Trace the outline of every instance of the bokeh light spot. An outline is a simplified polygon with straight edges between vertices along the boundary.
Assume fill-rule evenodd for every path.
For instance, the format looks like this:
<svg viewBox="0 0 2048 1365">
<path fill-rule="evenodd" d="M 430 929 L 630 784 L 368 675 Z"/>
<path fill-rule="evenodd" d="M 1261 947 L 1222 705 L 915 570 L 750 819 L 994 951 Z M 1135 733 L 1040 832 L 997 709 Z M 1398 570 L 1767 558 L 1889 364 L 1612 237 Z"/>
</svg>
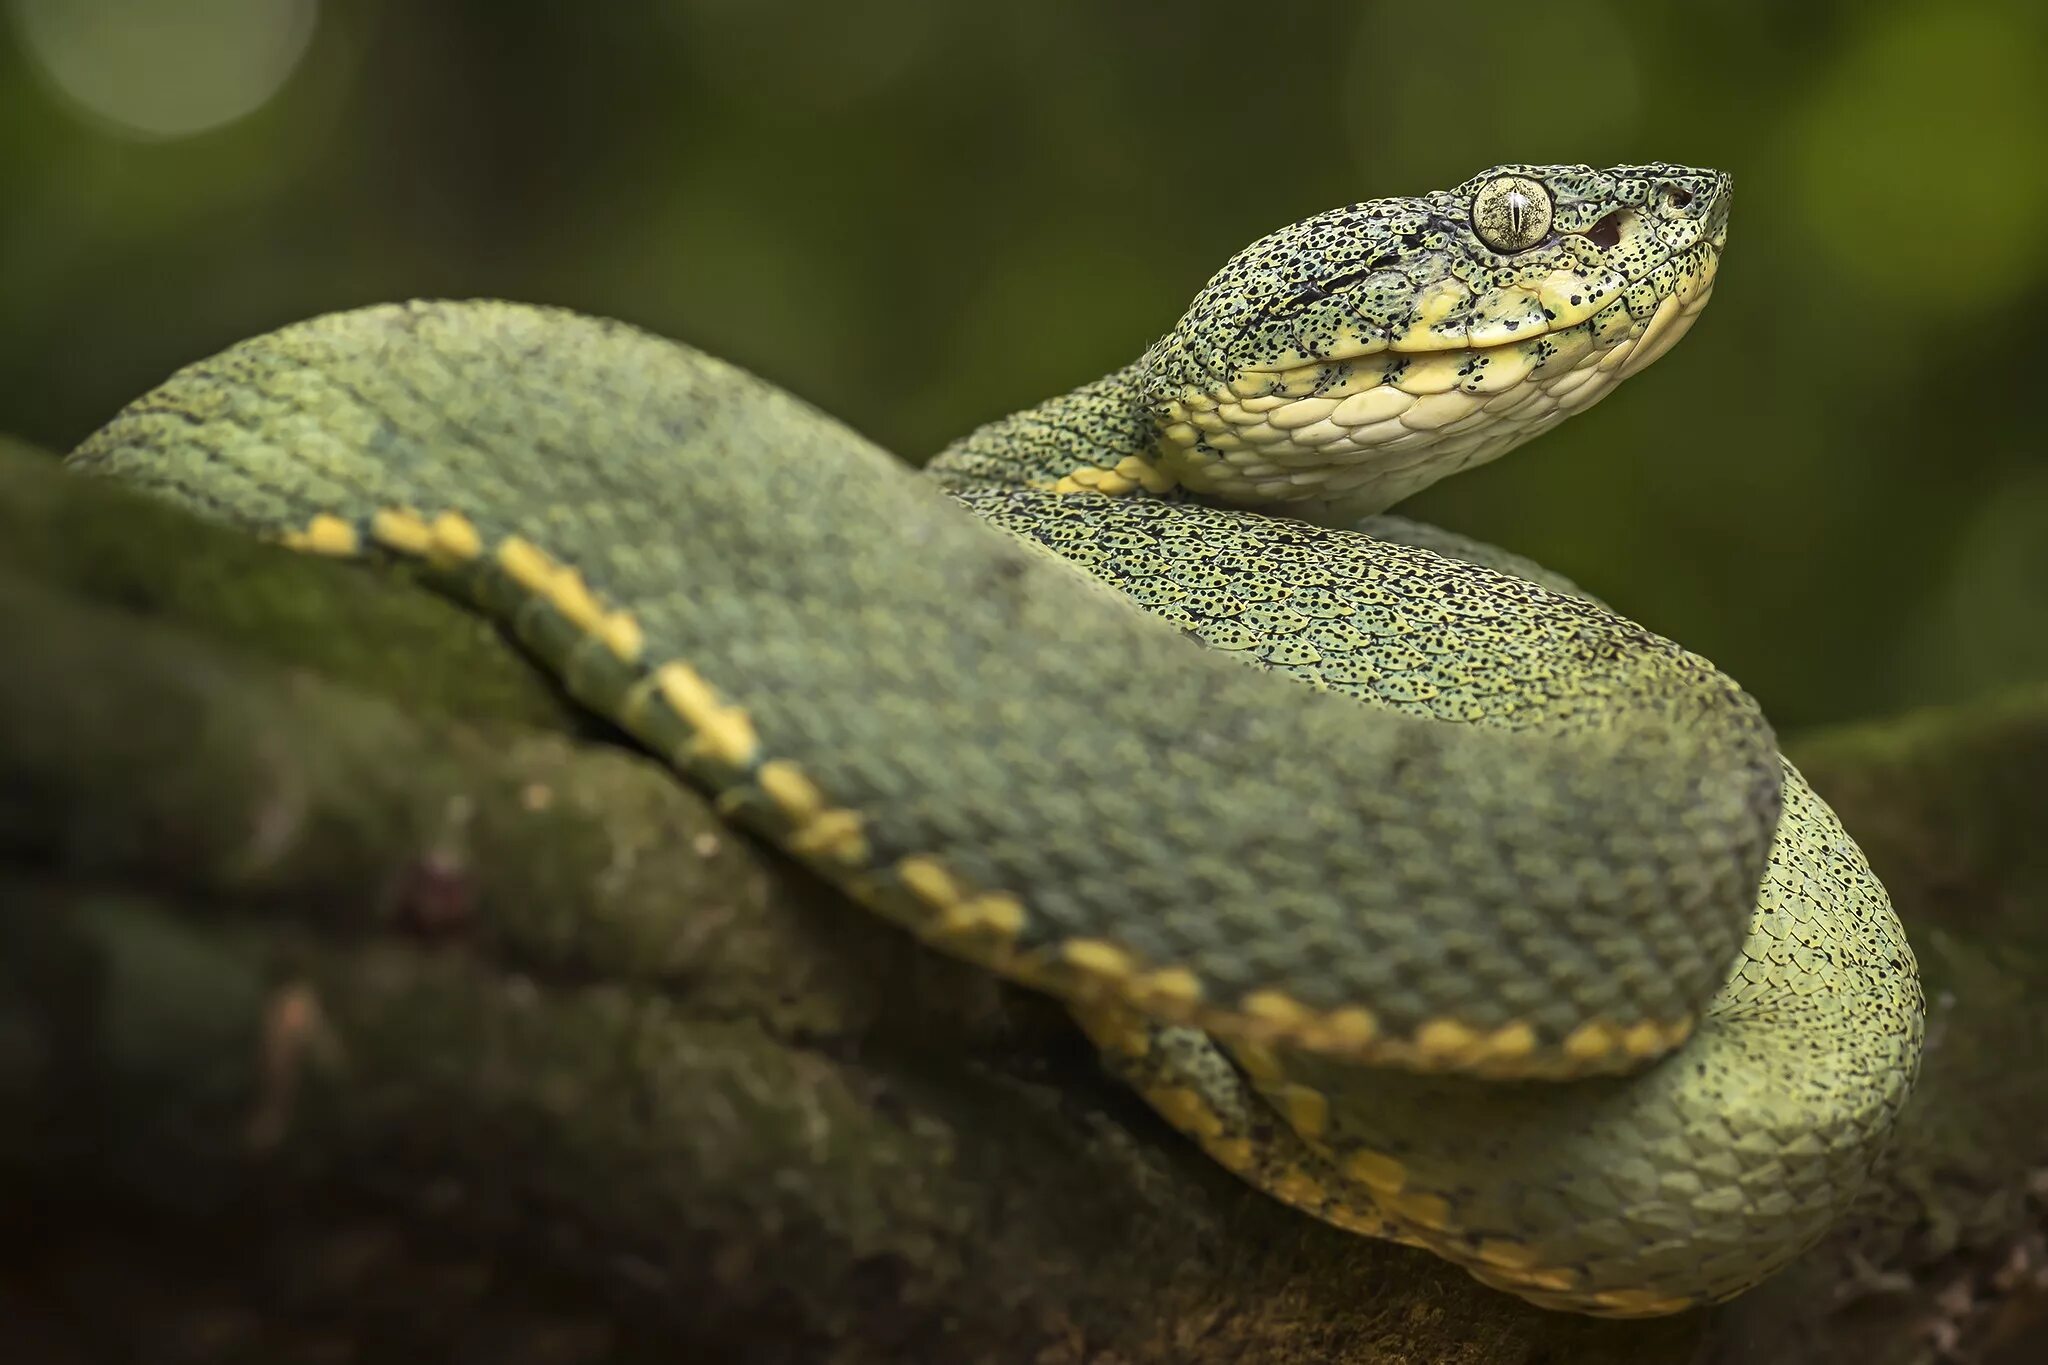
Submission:
<svg viewBox="0 0 2048 1365">
<path fill-rule="evenodd" d="M 1966 313 L 2026 286 L 2047 259 L 2039 248 L 2048 195 L 2048 86 L 2043 82 L 2036 49 L 2015 40 L 2010 12 L 2003 6 L 1945 2 L 1872 15 L 1871 26 L 1816 90 L 1794 127 L 1800 217 L 1818 250 L 1868 285 L 1887 308 Z M 1968 76 L 1935 80 L 1933 73 L 1964 73 Z"/>
<path fill-rule="evenodd" d="M 128 136 L 156 139 L 179 138 L 211 130 L 252 113 L 276 95 L 304 56 L 316 24 L 319 0 L 6 0 L 28 56 L 51 85 L 80 110 Z"/>
</svg>

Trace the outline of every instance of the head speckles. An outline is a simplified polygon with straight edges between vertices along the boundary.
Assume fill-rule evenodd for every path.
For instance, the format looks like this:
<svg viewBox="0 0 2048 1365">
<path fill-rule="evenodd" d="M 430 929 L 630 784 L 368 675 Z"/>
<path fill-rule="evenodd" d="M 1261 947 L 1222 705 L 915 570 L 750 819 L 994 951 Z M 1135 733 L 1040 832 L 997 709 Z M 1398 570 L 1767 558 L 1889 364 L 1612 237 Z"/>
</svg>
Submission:
<svg viewBox="0 0 2048 1365">
<path fill-rule="evenodd" d="M 1346 518 L 1386 507 L 1446 475 L 1496 457 L 1602 396 L 1674 344 L 1707 300 L 1724 239 L 1730 182 L 1721 173 L 1664 165 L 1610 168 L 1512 165 L 1493 169 L 1452 190 L 1415 198 L 1373 201 L 1317 215 L 1255 242 L 1218 272 L 1174 329 L 1140 363 L 1140 378 L 1153 418 L 1156 463 L 1168 476 L 1196 492 L 1237 503 L 1324 504 Z"/>
</svg>

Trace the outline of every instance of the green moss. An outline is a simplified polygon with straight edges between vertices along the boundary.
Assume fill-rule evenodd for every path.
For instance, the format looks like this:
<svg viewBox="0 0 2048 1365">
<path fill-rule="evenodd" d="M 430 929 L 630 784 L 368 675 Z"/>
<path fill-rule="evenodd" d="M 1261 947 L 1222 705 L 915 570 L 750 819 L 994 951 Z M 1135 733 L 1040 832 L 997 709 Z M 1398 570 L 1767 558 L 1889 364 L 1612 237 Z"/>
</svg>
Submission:
<svg viewBox="0 0 2048 1365">
<path fill-rule="evenodd" d="M 143 617 L 167 618 L 221 644 L 450 714 L 567 728 L 590 725 L 539 672 L 506 647 L 495 627 L 394 572 L 370 573 L 260 544 L 107 484 L 66 475 L 54 460 L 19 446 L 0 446 L 0 567 Z"/>
</svg>

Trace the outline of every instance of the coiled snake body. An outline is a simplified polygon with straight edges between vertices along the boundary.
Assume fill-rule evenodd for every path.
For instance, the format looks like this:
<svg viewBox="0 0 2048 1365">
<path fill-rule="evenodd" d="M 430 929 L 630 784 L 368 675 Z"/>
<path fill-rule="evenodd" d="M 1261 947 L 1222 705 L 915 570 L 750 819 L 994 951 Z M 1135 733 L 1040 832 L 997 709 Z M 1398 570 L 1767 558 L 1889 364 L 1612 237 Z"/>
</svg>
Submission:
<svg viewBox="0 0 2048 1365">
<path fill-rule="evenodd" d="M 1710 293 L 1726 228 L 1726 177 L 1658 166 L 1496 168 L 1449 192 L 1353 205 L 1288 227 L 1234 257 L 1169 334 L 1126 370 L 969 435 L 918 477 L 842 426 L 725 363 L 614 323 L 495 302 L 376 307 L 292 326 L 184 370 L 81 445 L 70 462 L 315 553 L 407 556 L 506 625 L 582 699 L 719 798 L 722 808 L 931 944 L 1067 998 L 1117 1071 L 1218 1160 L 1278 1197 L 1340 1225 L 1423 1245 L 1540 1304 L 1611 1315 L 1657 1314 L 1739 1293 L 1816 1240 L 1852 1197 L 1901 1107 L 1918 1059 L 1922 1007 L 1913 961 L 1881 888 L 1831 814 L 1780 758 L 1755 704 L 1708 664 L 1497 550 L 1371 513 L 1452 470 L 1497 456 L 1641 368 L 1681 336 Z"/>
</svg>

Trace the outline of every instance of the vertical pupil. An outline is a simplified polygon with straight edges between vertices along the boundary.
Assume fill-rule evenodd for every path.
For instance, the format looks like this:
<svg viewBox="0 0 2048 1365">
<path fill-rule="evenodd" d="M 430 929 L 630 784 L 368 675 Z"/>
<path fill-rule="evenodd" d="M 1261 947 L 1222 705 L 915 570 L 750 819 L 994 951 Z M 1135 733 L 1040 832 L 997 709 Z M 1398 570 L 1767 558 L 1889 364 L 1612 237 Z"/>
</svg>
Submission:
<svg viewBox="0 0 2048 1365">
<path fill-rule="evenodd" d="M 1524 234 L 1529 207 L 1528 195 L 1519 190 L 1509 190 L 1504 201 L 1508 228 L 1511 236 L 1518 239 Z"/>
</svg>

